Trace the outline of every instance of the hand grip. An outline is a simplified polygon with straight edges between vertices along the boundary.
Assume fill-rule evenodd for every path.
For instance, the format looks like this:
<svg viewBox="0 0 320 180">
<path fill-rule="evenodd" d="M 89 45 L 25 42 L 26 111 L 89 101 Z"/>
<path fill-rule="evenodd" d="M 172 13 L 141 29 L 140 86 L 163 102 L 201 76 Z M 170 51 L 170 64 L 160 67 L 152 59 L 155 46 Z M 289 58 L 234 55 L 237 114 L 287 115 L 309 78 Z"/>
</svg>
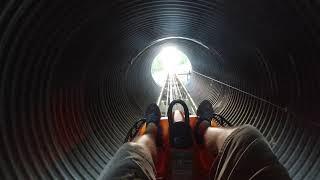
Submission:
<svg viewBox="0 0 320 180">
<path fill-rule="evenodd" d="M 190 126 L 189 121 L 190 121 L 189 118 L 189 111 L 187 106 L 185 102 L 179 99 L 177 100 L 173 100 L 170 104 L 168 108 L 168 110 L 167 114 L 169 123 L 169 127 L 172 126 L 174 122 L 173 121 L 173 117 L 172 110 L 174 105 L 177 104 L 181 104 L 183 106 L 185 115 L 185 123 L 189 126 Z"/>
</svg>

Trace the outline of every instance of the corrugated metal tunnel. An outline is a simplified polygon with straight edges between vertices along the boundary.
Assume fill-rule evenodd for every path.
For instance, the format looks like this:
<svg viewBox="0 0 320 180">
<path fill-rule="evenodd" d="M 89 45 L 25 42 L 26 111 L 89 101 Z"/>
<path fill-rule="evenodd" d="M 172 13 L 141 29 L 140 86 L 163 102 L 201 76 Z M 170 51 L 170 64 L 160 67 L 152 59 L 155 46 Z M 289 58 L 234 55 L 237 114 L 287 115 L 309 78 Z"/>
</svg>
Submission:
<svg viewBox="0 0 320 180">
<path fill-rule="evenodd" d="M 215 109 L 236 125 L 248 123 L 260 129 L 269 141 L 274 151 L 294 179 L 320 179 L 320 123 L 317 112 L 319 112 L 320 68 L 319 58 L 320 48 L 320 2 L 315 0 L 296 0 L 290 1 L 266 0 L 220 1 L 222 0 L 202 1 L 159 0 L 151 1 L 106 1 L 94 0 L 88 1 L 2 0 L 0 6 L 0 179 L 95 179 L 121 144 L 127 131 L 136 119 L 141 116 L 146 105 L 157 100 L 161 90 L 152 79 L 150 70 L 152 61 L 160 48 L 169 44 L 175 44 L 189 57 L 194 71 L 187 87 L 196 104 L 207 98 L 214 104 Z"/>
</svg>

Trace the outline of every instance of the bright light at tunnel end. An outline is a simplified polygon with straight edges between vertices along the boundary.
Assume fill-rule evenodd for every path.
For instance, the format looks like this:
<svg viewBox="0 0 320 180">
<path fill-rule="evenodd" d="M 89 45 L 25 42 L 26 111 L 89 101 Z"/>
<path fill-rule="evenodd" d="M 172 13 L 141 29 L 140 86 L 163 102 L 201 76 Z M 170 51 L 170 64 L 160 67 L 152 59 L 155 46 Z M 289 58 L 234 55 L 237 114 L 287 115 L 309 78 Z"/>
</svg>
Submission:
<svg viewBox="0 0 320 180">
<path fill-rule="evenodd" d="M 190 73 L 192 71 L 192 67 L 190 62 L 187 56 L 175 46 L 167 46 L 162 48 L 160 52 L 155 58 L 153 61 L 151 69 L 151 73 L 153 78 L 158 85 L 162 87 L 165 83 L 167 76 L 177 74 L 182 81 L 183 83 L 187 83 L 188 79 L 186 74 Z"/>
<path fill-rule="evenodd" d="M 181 56 L 181 52 L 175 47 L 165 47 L 160 53 L 158 56 L 159 56 L 159 58 L 160 62 L 164 64 L 164 69 L 167 73 L 172 74 L 176 73 L 175 72 L 176 67 L 178 64 L 178 60 L 180 57 L 178 56 Z"/>
</svg>

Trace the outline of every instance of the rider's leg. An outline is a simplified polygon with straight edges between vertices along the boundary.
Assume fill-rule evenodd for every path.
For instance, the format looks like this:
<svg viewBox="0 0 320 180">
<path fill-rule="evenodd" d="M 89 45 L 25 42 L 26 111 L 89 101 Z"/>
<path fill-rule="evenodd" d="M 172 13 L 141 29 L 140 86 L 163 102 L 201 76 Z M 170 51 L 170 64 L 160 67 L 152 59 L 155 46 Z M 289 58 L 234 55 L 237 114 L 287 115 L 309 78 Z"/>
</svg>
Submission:
<svg viewBox="0 0 320 180">
<path fill-rule="evenodd" d="M 212 128 L 210 127 L 206 129 L 204 133 L 204 143 L 208 150 L 211 155 L 216 156 L 220 150 L 221 150 L 224 143 L 227 138 L 235 129 L 236 128 Z"/>
<path fill-rule="evenodd" d="M 197 113 L 199 119 L 195 134 L 198 138 L 198 143 L 202 143 L 207 147 L 209 152 L 216 157 L 211 170 L 210 175 L 211 179 L 280 179 L 290 179 L 286 169 L 280 164 L 277 158 L 273 153 L 271 147 L 261 133 L 254 127 L 250 125 L 245 125 L 234 128 L 211 128 L 210 125 L 211 115 L 213 112 L 211 102 L 205 101 L 200 104 Z"/>
<path fill-rule="evenodd" d="M 155 161 L 156 163 L 156 157 L 157 153 L 156 144 L 157 128 L 156 124 L 152 123 L 149 123 L 147 127 L 146 132 L 145 134 L 141 136 L 136 138 L 134 141 L 137 145 L 139 145 L 145 149 L 145 151 L 146 151 L 151 154 L 154 163 Z"/>
<path fill-rule="evenodd" d="M 137 138 L 132 142 L 127 143 L 123 144 L 106 166 L 98 179 L 103 179 L 107 180 L 112 179 L 156 179 L 155 173 L 156 174 L 154 162 L 156 158 L 156 138 L 158 134 L 158 127 L 161 116 L 160 111 L 157 105 L 151 104 L 147 109 L 145 115 L 147 126 L 147 130 L 145 134 Z"/>
</svg>

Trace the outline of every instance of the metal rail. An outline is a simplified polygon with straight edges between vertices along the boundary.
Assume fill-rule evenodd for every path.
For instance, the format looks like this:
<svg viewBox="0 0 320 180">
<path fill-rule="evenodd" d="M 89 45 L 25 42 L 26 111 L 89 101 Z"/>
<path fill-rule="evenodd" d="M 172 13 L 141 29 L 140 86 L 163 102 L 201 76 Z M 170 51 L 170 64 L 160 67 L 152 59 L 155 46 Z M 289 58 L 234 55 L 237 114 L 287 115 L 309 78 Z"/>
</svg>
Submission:
<svg viewBox="0 0 320 180">
<path fill-rule="evenodd" d="M 180 80 L 178 75 L 174 74 L 169 74 L 167 77 L 165 85 L 162 88 L 160 95 L 159 95 L 157 103 L 160 108 L 162 116 L 166 116 L 168 106 L 173 100 L 180 99 L 186 102 L 187 105 L 189 110 L 190 114 L 195 114 L 196 110 L 196 106 L 193 100 L 184 85 L 182 81 Z M 178 106 L 177 109 L 181 109 Z"/>
</svg>

